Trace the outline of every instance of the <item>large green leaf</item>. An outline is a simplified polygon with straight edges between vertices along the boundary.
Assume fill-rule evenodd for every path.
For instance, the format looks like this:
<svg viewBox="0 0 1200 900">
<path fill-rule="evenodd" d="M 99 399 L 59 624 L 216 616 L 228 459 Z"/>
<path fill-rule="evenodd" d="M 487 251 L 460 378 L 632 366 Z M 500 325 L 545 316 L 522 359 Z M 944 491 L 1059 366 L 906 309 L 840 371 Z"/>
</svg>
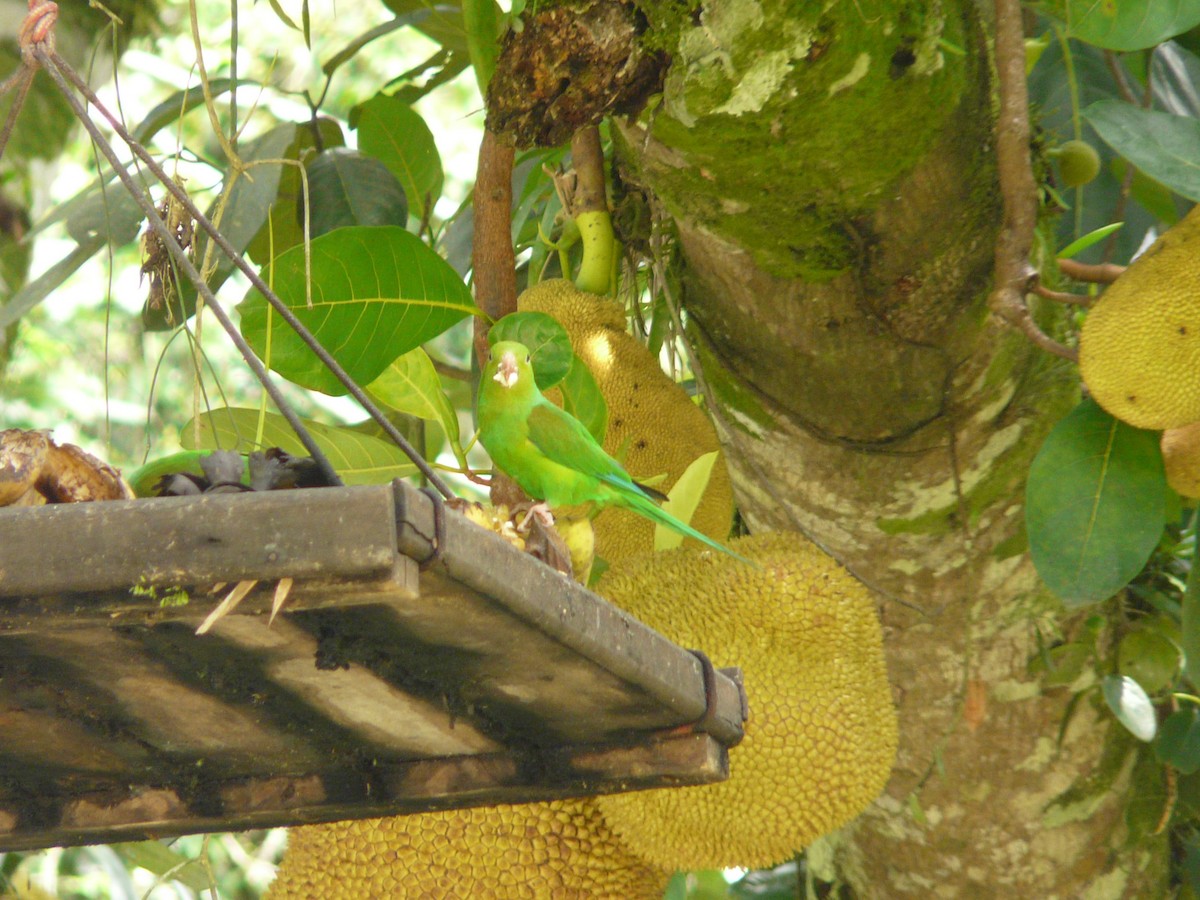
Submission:
<svg viewBox="0 0 1200 900">
<path fill-rule="evenodd" d="M 577 354 L 573 354 L 569 370 L 559 385 L 562 395 L 564 409 L 582 422 L 599 444 L 603 442 L 606 432 L 608 412 L 606 401 L 590 370 Z"/>
<path fill-rule="evenodd" d="M 312 306 L 307 305 L 304 245 L 289 249 L 263 270 L 263 277 L 285 303 L 360 386 L 374 381 L 393 360 L 477 311 L 465 284 L 447 263 L 415 236 L 395 226 L 368 227 L 360 226 L 336 230 L 311 241 Z M 299 385 L 331 394 L 345 394 L 345 388 L 272 309 L 258 290 L 252 288 L 240 306 L 242 332 L 257 354 L 276 371 Z"/>
<path fill-rule="evenodd" d="M 1042 580 L 1070 606 L 1106 600 L 1127 583 L 1144 567 L 1164 528 L 1167 490 L 1157 433 L 1131 427 L 1110 416 L 1093 401 L 1086 399 L 1052 430 L 1030 467 L 1026 496 L 1026 523 L 1032 559 Z"/>
<path fill-rule="evenodd" d="M 1084 116 L 1106 143 L 1147 175 L 1189 199 L 1200 201 L 1200 120 L 1139 108 L 1120 100 L 1104 100 L 1090 105 L 1084 111 Z"/>
<path fill-rule="evenodd" d="M 340 428 L 305 420 L 305 424 L 316 443 L 327 456 L 335 469 L 347 484 L 384 483 L 394 478 L 410 476 L 418 470 L 411 461 L 395 444 L 346 428 Z M 221 408 L 200 416 L 200 439 L 198 443 L 194 440 L 193 422 L 189 422 L 181 431 L 181 442 L 186 449 L 221 449 L 247 453 L 271 447 L 278 447 L 293 455 L 306 456 L 307 451 L 284 418 L 277 413 L 266 413 L 261 443 L 255 442 L 260 416 L 259 410 L 243 408 Z"/>
<path fill-rule="evenodd" d="M 431 360 L 423 348 L 417 347 L 393 361 L 382 374 L 367 387 L 368 392 L 387 407 L 403 413 L 439 423 L 445 432 L 456 457 L 465 465 L 465 458 L 460 443 L 461 438 L 457 414 L 441 386 L 441 381 Z"/>
<path fill-rule="evenodd" d="M 1148 48 L 1191 29 L 1200 23 L 1200 3 L 1195 0 L 1045 0 L 1040 7 L 1067 24 L 1070 36 L 1102 48 L 1120 51 L 1130 51 Z"/>
<path fill-rule="evenodd" d="M 264 265 L 287 249 L 301 243 L 304 237 L 303 205 L 304 185 L 297 165 L 284 165 L 280 176 L 277 194 L 271 207 L 269 217 L 247 247 L 247 253 L 255 263 Z M 307 165 L 319 151 L 344 146 L 345 139 L 340 125 L 334 120 L 322 117 L 314 123 L 297 124 L 294 139 L 281 156 L 285 159 L 303 161 Z"/>
<path fill-rule="evenodd" d="M 407 196 L 410 207 L 417 217 L 423 219 L 441 194 L 444 177 L 440 158 L 432 133 L 422 117 L 404 101 L 392 96 L 378 94 L 359 107 L 353 121 L 356 125 L 360 150 L 384 164 L 400 182 Z"/>
<path fill-rule="evenodd" d="M 318 155 L 307 168 L 311 203 L 310 223 L 312 236 L 316 237 L 339 228 L 357 225 L 394 225 L 403 227 L 407 224 L 408 206 L 403 189 L 394 175 L 380 161 L 346 148 L 334 148 Z"/>
<path fill-rule="evenodd" d="M 492 345 L 504 341 L 515 341 L 524 345 L 531 353 L 536 385 L 544 391 L 559 383 L 569 372 L 574 356 L 569 337 L 561 324 L 548 314 L 540 312 L 515 312 L 503 317 L 492 326 L 488 334 L 488 342 Z"/>
</svg>

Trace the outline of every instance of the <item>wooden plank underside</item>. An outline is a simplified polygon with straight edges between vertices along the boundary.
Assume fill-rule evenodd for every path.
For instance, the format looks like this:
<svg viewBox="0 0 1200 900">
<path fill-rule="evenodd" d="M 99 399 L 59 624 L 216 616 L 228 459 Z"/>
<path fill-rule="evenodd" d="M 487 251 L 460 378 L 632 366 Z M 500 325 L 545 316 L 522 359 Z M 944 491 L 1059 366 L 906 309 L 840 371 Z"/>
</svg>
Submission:
<svg viewBox="0 0 1200 900">
<path fill-rule="evenodd" d="M 725 777 L 725 748 L 740 740 L 745 713 L 736 681 L 717 672 L 707 734 L 662 739 L 706 713 L 705 673 L 697 658 L 602 599 L 447 509 L 439 530 L 431 498 L 400 482 L 383 486 L 90 504 L 0 512 L 0 850 L 336 819 L 712 781 Z M 207 635 L 195 636 L 195 627 L 221 598 L 212 583 L 256 578 L 261 584 Z M 282 576 L 296 579 L 279 618 L 267 625 L 274 584 Z M 29 555 L 38 547 L 54 547 L 46 561 Z M 186 587 L 186 606 L 171 593 Z"/>
<path fill-rule="evenodd" d="M 560 747 L 540 752 L 495 754 L 375 764 L 354 770 L 339 768 L 293 775 L 221 779 L 197 778 L 188 789 L 137 785 L 64 797 L 0 798 L 0 851 L 160 838 L 204 831 L 239 830 L 414 813 L 433 810 L 587 796 L 621 791 L 711 783 L 728 778 L 728 751 L 709 735 L 691 734 L 629 747 Z"/>
</svg>

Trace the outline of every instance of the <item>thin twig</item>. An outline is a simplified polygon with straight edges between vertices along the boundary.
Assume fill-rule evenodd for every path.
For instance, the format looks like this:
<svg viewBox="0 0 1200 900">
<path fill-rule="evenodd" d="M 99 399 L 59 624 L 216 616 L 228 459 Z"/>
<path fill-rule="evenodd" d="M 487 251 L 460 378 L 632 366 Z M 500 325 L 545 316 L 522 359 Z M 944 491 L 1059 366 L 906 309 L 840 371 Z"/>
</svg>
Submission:
<svg viewBox="0 0 1200 900">
<path fill-rule="evenodd" d="M 1082 263 L 1072 259 L 1066 258 L 1058 260 L 1058 265 L 1062 274 L 1073 280 L 1088 283 L 1111 284 L 1126 271 L 1126 267 L 1110 263 L 1094 264 Z"/>
<path fill-rule="evenodd" d="M 1036 345 L 1056 355 L 1075 360 L 1078 354 L 1043 333 L 1032 317 L 1025 301 L 1026 294 L 1036 285 L 1038 276 L 1029 259 L 1037 215 L 1037 192 L 1030 161 L 1030 130 L 1025 70 L 1024 41 L 1020 0 L 995 0 L 996 22 L 996 65 L 999 83 L 1000 109 L 996 126 L 996 150 L 998 174 L 1003 202 L 1003 223 L 996 240 L 994 288 L 989 298 L 990 309 L 1023 333 Z"/>
<path fill-rule="evenodd" d="M 56 83 L 70 106 L 135 201 L 146 215 L 149 224 L 185 275 L 193 282 L 245 360 L 322 471 L 323 475 L 333 484 L 343 484 L 322 450 L 315 442 L 298 416 L 217 300 L 159 215 L 150 198 L 140 190 L 77 98 L 58 67 L 60 62 L 56 54 L 48 54 L 40 48 L 36 52 L 46 71 Z M 165 172 L 154 172 L 166 184 Z"/>
<path fill-rule="evenodd" d="M 450 489 L 368 396 L 249 264 L 196 206 L 188 196 L 106 108 L 72 67 L 56 53 L 48 54 L 39 48 L 37 54 L 43 65 L 50 63 L 48 70 L 92 135 L 98 140 L 103 140 L 65 81 L 72 83 L 104 117 L 130 149 L 189 213 L 197 224 L 247 278 L 280 316 L 296 333 L 388 436 L 413 462 L 429 482 L 447 499 L 455 496 Z M 219 308 L 215 297 L 200 278 L 190 260 L 177 258 L 181 268 L 210 306 L 254 372 L 316 460 L 319 453 L 312 453 L 311 436 L 306 440 L 307 431 L 274 386 L 262 365 L 228 318 Z M 101 146 L 114 169 L 141 206 L 154 211 L 148 198 L 138 191 L 105 141 Z M 149 219 L 161 235 L 169 233 L 155 212 Z M 175 240 L 166 240 L 167 249 L 172 249 Z"/>
<path fill-rule="evenodd" d="M 1032 287 L 1032 292 L 1042 298 L 1060 303 L 1084 306 L 1090 306 L 1094 299 L 1086 295 L 1051 290 L 1039 282 Z"/>
</svg>

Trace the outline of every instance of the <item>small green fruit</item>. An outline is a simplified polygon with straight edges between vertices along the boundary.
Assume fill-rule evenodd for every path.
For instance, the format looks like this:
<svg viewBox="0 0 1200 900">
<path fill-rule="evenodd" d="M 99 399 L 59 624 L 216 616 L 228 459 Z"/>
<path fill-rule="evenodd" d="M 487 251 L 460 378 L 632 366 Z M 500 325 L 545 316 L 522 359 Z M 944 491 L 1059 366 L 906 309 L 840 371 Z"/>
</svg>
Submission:
<svg viewBox="0 0 1200 900">
<path fill-rule="evenodd" d="M 1072 140 L 1065 143 L 1053 153 L 1057 157 L 1062 183 L 1068 187 L 1080 187 L 1092 181 L 1099 173 L 1101 165 L 1099 154 L 1091 144 L 1080 140 Z"/>
</svg>

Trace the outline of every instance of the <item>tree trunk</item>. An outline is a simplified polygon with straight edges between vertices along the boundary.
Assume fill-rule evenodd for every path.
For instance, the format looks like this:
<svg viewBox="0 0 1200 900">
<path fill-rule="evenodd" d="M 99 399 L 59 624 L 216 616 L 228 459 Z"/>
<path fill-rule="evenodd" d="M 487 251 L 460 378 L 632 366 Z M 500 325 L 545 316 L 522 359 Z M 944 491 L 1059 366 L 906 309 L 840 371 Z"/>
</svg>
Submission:
<svg viewBox="0 0 1200 900">
<path fill-rule="evenodd" d="M 780 0 L 722 0 L 676 26 L 663 102 L 645 128 L 625 124 L 619 134 L 622 166 L 661 202 L 675 222 L 690 338 L 729 458 L 742 513 L 751 530 L 797 529 L 819 543 L 878 593 L 886 634 L 890 676 L 901 723 L 901 748 L 891 782 L 880 800 L 836 841 L 843 876 L 863 896 L 1159 896 L 1166 882 L 1166 838 L 1131 842 L 1124 822 L 1138 753 L 1092 693 L 1072 705 L 1073 689 L 1045 687 L 1027 668 L 1040 647 L 1077 627 L 1036 579 L 1022 529 L 1024 478 L 1044 435 L 1079 397 L 1074 368 L 1043 353 L 990 316 L 986 303 L 1000 212 L 992 157 L 993 93 L 986 22 L 970 1 L 810 3 L 798 14 Z M 1062 333 L 1066 318 L 1054 309 L 1034 311 L 1045 329 Z"/>
</svg>

